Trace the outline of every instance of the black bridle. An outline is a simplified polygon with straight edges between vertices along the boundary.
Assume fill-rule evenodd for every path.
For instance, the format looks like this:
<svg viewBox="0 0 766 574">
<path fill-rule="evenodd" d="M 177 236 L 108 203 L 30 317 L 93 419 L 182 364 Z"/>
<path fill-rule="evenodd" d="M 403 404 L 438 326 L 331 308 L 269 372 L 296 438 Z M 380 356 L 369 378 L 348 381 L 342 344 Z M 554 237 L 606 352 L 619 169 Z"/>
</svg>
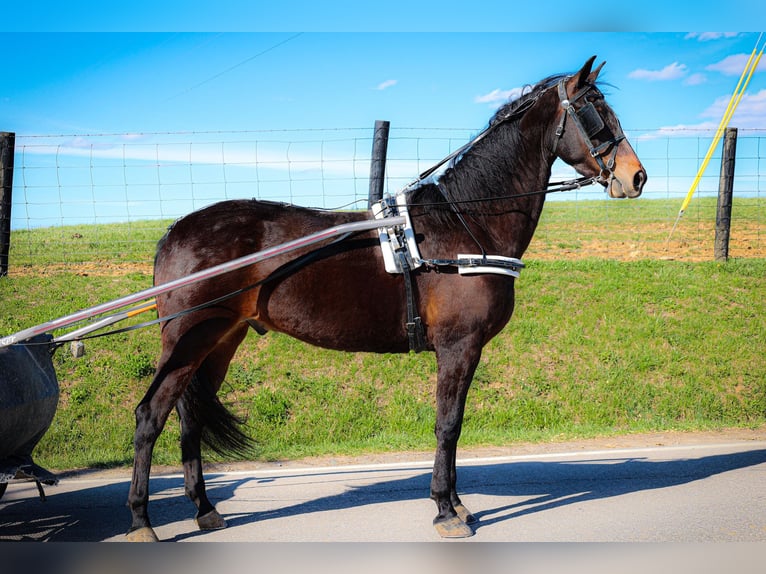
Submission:
<svg viewBox="0 0 766 574">
<path fill-rule="evenodd" d="M 613 176 L 613 171 L 618 144 L 626 137 L 620 128 L 619 133 L 615 135 L 607 126 L 592 102 L 588 101 L 586 96 L 595 86 L 589 82 L 570 99 L 567 94 L 565 82 L 568 78 L 564 78 L 559 81 L 557 88 L 561 106 L 565 111 L 555 133 L 556 137 L 553 149 L 554 155 L 559 142 L 563 134 L 567 117 L 571 118 L 588 148 L 591 156 L 595 159 L 599 166 L 600 172 L 597 179 L 602 182 L 608 182 Z M 592 138 L 603 132 L 608 132 L 609 137 L 598 146 L 593 143 Z M 586 103 L 577 110 L 573 104 L 582 98 Z M 605 162 L 605 152 L 611 148 L 611 153 Z"/>
<path fill-rule="evenodd" d="M 618 144 L 626 137 L 620 128 L 617 136 L 608 127 L 592 102 L 585 99 L 585 105 L 576 110 L 573 104 L 587 95 L 592 90 L 597 88 L 589 82 L 570 99 L 566 92 L 566 82 L 572 76 L 565 76 L 556 84 L 561 106 L 565 111 L 555 133 L 556 138 L 552 150 L 555 156 L 559 141 L 563 134 L 567 117 L 571 116 L 573 121 L 589 150 L 590 155 L 595 159 L 601 171 L 597 176 L 590 177 L 584 176 L 560 182 L 549 183 L 546 189 L 505 196 L 456 201 L 450 200 L 443 202 L 449 204 L 482 202 L 517 198 L 573 190 L 597 183 L 608 185 L 612 178 Z M 544 92 L 541 92 L 515 109 L 497 118 L 476 137 L 423 172 L 413 181 L 403 188 L 401 193 L 406 192 L 420 184 L 444 165 L 459 157 L 492 132 L 495 128 L 512 119 L 521 116 L 533 106 Z M 610 137 L 597 146 L 593 142 L 592 138 L 607 130 Z M 604 154 L 611 147 L 610 157 L 604 162 Z"/>
<path fill-rule="evenodd" d="M 613 133 L 593 104 L 585 98 L 589 92 L 596 89 L 593 83 L 588 82 L 570 99 L 566 91 L 566 83 L 572 76 L 565 76 L 558 81 L 557 88 L 560 104 L 564 112 L 555 133 L 556 138 L 551 151 L 554 155 L 564 131 L 567 117 L 571 117 L 591 155 L 599 165 L 600 171 L 598 175 L 590 177 L 585 176 L 561 182 L 549 183 L 546 189 L 495 197 L 464 200 L 455 200 L 447 196 L 443 189 L 446 201 L 435 203 L 418 203 L 419 206 L 449 205 L 466 231 L 481 250 L 483 256 L 486 260 L 486 251 L 471 229 L 457 205 L 491 201 L 506 200 L 571 190 L 598 183 L 607 186 L 611 183 L 618 144 L 626 137 L 620 128 L 617 136 Z M 454 161 L 493 131 L 498 126 L 527 112 L 551 86 L 503 115 L 495 118 L 488 127 L 472 140 L 427 170 L 421 173 L 418 178 L 409 184 L 398 193 L 403 194 L 420 184 L 445 164 Z M 608 137 L 597 147 L 591 139 L 603 132 Z M 577 110 L 573 104 L 582 98 L 586 103 Z M 605 152 L 611 148 L 611 155 L 604 161 Z"/>
</svg>

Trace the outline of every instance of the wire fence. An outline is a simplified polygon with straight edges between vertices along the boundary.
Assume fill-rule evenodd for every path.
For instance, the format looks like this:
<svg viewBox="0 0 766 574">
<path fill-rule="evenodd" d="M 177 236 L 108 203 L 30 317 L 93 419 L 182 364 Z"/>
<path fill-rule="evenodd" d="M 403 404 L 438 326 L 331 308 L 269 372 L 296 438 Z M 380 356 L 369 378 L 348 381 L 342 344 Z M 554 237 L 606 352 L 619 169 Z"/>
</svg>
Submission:
<svg viewBox="0 0 766 574">
<path fill-rule="evenodd" d="M 367 209 L 373 129 L 367 127 L 323 130 L 16 136 L 12 202 L 10 266 L 12 270 L 93 264 L 151 265 L 155 243 L 174 219 L 219 200 L 241 198 L 277 201 L 324 209 Z M 650 177 L 641 199 L 631 201 L 608 200 L 602 190 L 591 187 L 550 196 L 528 256 L 549 258 L 583 256 L 631 259 L 664 257 L 685 260 L 712 259 L 720 150 L 716 153 L 677 229 L 669 236 L 683 200 L 712 139 L 712 132 L 625 130 Z M 740 130 L 737 146 L 730 256 L 735 257 L 766 257 L 766 132 Z M 390 128 L 384 186 L 387 193 L 395 193 L 423 171 L 472 138 L 474 130 Z M 556 162 L 552 180 L 569 179 L 575 175 L 569 166 Z"/>
</svg>

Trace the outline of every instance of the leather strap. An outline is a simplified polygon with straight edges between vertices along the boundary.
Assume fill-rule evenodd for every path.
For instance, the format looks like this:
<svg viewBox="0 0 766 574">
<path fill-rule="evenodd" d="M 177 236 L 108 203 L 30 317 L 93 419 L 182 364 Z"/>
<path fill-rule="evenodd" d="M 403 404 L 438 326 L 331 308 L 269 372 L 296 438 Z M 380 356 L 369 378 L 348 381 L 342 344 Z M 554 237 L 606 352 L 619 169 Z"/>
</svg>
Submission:
<svg viewBox="0 0 766 574">
<path fill-rule="evenodd" d="M 410 349 L 416 353 L 425 350 L 425 335 L 421 317 L 416 314 L 416 308 L 410 268 L 404 250 L 399 250 L 397 253 L 400 263 L 404 280 L 407 312 L 407 318 L 406 327 Z"/>
</svg>

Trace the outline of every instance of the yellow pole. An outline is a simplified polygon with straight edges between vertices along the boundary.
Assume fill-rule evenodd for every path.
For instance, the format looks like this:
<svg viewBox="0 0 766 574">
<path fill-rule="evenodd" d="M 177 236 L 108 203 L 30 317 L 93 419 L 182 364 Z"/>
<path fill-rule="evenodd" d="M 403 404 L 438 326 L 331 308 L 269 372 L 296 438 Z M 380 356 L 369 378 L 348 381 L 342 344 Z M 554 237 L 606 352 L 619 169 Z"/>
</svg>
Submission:
<svg viewBox="0 0 766 574">
<path fill-rule="evenodd" d="M 668 236 L 668 243 L 679 222 L 690 202 L 702 176 L 705 171 L 715 149 L 744 93 L 766 47 L 765 43 L 754 62 L 753 61 L 762 37 L 761 33 L 748 60 L 717 129 L 712 142 L 683 202 L 680 210 Z"/>
<path fill-rule="evenodd" d="M 726 120 L 727 125 L 728 124 L 734 111 L 739 104 L 740 99 L 741 100 L 744 93 L 747 88 L 752 76 L 754 72 L 757 68 L 764 51 L 765 45 L 761 50 L 752 66 L 751 67 L 744 85 L 737 97 L 737 100 L 734 106 Z"/>
<path fill-rule="evenodd" d="M 754 66 L 751 66 L 757 50 L 757 43 L 756 46 L 751 54 L 741 75 L 738 83 L 726 109 L 702 164 L 693 181 L 681 208 L 679 216 L 685 211 L 701 178 L 705 171 L 714 151 L 732 116 L 745 90 L 763 52 L 763 47 L 756 61 Z M 745 85 L 743 86 L 743 80 L 745 80 Z"/>
</svg>

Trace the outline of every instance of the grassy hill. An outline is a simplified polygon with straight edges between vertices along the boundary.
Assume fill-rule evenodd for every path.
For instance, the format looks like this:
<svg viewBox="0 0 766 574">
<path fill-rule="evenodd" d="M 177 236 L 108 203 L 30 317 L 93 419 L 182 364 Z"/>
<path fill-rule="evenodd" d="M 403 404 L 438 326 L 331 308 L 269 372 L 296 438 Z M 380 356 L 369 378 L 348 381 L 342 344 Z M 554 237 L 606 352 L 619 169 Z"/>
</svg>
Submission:
<svg viewBox="0 0 766 574">
<path fill-rule="evenodd" d="M 766 423 L 766 258 L 736 259 L 726 263 L 641 259 L 627 261 L 570 255 L 585 236 L 571 226 L 586 227 L 584 214 L 566 219 L 552 203 L 517 285 L 517 309 L 507 328 L 487 346 L 470 392 L 461 446 L 493 445 L 653 430 L 757 426 Z M 386 355 L 340 353 L 314 348 L 273 332 L 262 338 L 251 332 L 231 366 L 222 399 L 244 418 L 257 444 L 252 459 L 278 459 L 323 454 L 433 448 L 435 362 L 432 354 Z M 159 349 L 157 326 L 86 342 L 86 356 L 75 360 L 64 346 L 55 353 L 54 362 L 61 387 L 60 405 L 53 423 L 35 452 L 38 463 L 51 468 L 128 465 L 132 460 L 133 409 L 148 386 Z M 0 336 L 151 286 L 152 249 L 164 226 L 146 223 L 144 247 L 123 259 L 139 263 L 121 268 L 118 257 L 99 267 L 97 254 L 83 255 L 78 267 L 17 261 L 20 271 L 0 280 Z M 156 463 L 178 464 L 178 422 L 173 415 L 155 450 Z M 23 241 L 33 243 L 31 234 L 63 234 L 85 240 L 96 231 L 85 226 L 76 229 L 27 231 Z M 117 253 L 125 237 L 103 225 L 97 232 L 111 240 Z M 613 210 L 611 223 L 618 227 L 636 226 L 635 213 L 627 210 L 620 226 Z"/>
</svg>

